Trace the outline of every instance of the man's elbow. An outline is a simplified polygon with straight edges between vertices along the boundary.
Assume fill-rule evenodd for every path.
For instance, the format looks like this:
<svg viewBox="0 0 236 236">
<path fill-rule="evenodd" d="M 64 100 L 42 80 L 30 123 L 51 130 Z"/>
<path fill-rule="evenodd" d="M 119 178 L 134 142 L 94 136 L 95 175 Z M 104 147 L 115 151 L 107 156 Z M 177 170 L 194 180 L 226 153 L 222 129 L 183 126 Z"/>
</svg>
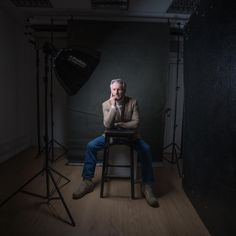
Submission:
<svg viewBox="0 0 236 236">
<path fill-rule="evenodd" d="M 132 125 L 133 127 L 131 128 L 136 129 L 139 127 L 139 120 L 135 120 L 136 121 L 133 121 Z"/>
<path fill-rule="evenodd" d="M 112 124 L 105 121 L 103 123 L 106 129 L 107 127 L 108 129 L 112 127 Z"/>
<path fill-rule="evenodd" d="M 134 125 L 134 129 L 137 129 L 139 126 L 139 122 L 135 122 Z"/>
</svg>

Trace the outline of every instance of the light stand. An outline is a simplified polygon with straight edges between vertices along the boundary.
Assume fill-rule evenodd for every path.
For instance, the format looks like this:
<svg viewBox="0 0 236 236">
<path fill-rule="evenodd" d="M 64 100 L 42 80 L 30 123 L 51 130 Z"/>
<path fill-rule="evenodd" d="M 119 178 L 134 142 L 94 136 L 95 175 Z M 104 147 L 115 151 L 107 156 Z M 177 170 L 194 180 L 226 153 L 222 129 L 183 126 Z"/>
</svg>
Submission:
<svg viewBox="0 0 236 236">
<path fill-rule="evenodd" d="M 36 42 L 35 40 L 31 38 L 32 34 L 32 32 L 28 31 L 29 32 L 25 32 L 25 35 L 29 36 L 28 41 L 30 43 L 34 46 L 36 57 L 35 63 L 36 73 L 36 102 L 37 124 L 37 138 L 38 148 L 38 152 L 36 157 L 39 157 L 41 153 L 41 139 L 40 116 L 40 96 L 39 76 L 39 61 L 40 63 L 39 54 L 39 50 L 37 47 Z M 29 22 L 29 19 L 27 19 L 27 22 Z"/>
<path fill-rule="evenodd" d="M 75 223 L 71 214 L 69 210 L 61 193 L 57 183 L 53 175 L 53 173 L 57 175 L 58 175 L 60 180 L 63 178 L 67 181 L 66 184 L 70 182 L 70 180 L 55 170 L 50 166 L 49 159 L 49 152 L 48 131 L 48 59 L 49 55 L 48 51 L 44 47 L 45 59 L 45 75 L 44 79 L 45 97 L 45 135 L 44 139 L 45 145 L 45 160 L 44 167 L 40 171 L 27 181 L 18 189 L 12 194 L 2 202 L 1 201 L 0 206 L 2 206 L 7 202 L 19 192 L 20 192 L 31 195 L 35 197 L 41 198 L 47 200 L 47 204 L 48 203 L 52 200 L 61 200 L 63 205 L 70 220 L 70 222 L 66 221 L 65 222 L 72 225 L 73 226 L 75 226 Z M 25 187 L 30 183 L 37 177 L 41 175 L 41 174 L 45 174 L 46 180 L 46 194 L 45 196 L 30 192 L 24 190 Z M 53 184 L 53 188 L 50 192 L 50 180 L 51 180 Z M 56 190 L 57 194 L 58 192 L 59 197 L 52 197 Z"/>
<path fill-rule="evenodd" d="M 39 50 L 36 45 L 36 42 L 30 39 L 27 41 L 33 45 L 36 53 L 36 61 L 35 59 L 36 67 L 36 105 L 37 111 L 36 109 L 37 117 L 37 138 L 38 148 L 38 152 L 36 157 L 39 157 L 41 153 L 41 136 L 40 119 L 40 97 L 39 78 L 39 61 L 40 63 L 39 56 Z"/>
<path fill-rule="evenodd" d="M 164 158 L 167 161 L 172 164 L 176 164 L 177 166 L 179 177 L 182 177 L 182 174 L 180 168 L 179 162 L 179 158 L 177 152 L 177 150 L 181 151 L 180 148 L 176 142 L 176 128 L 178 127 L 176 119 L 177 115 L 178 95 L 179 88 L 178 84 L 179 78 L 179 71 L 180 53 L 180 23 L 178 23 L 178 38 L 177 43 L 178 41 L 177 50 L 177 54 L 176 73 L 176 84 L 175 97 L 174 116 L 174 122 L 173 131 L 172 142 L 162 149 L 164 150 L 170 147 L 172 147 L 171 156 L 171 160 Z"/>
<path fill-rule="evenodd" d="M 63 145 L 54 138 L 54 123 L 55 125 L 54 118 L 54 97 L 53 93 L 54 89 L 53 80 L 53 67 L 54 61 L 53 63 L 54 58 L 52 57 L 51 56 L 50 65 L 50 106 L 51 110 L 50 115 L 51 115 L 50 119 L 51 129 L 51 139 L 48 146 L 49 148 L 49 154 L 51 150 L 51 159 L 49 159 L 53 162 L 57 160 L 61 157 L 65 155 L 68 151 Z M 63 151 L 62 155 L 61 153 L 55 160 L 54 152 L 54 143 L 58 145 Z M 53 31 L 52 29 L 51 32 L 51 43 L 53 46 Z M 53 19 L 51 19 L 51 26 L 53 26 Z M 51 28 L 53 29 L 53 27 Z"/>
<path fill-rule="evenodd" d="M 40 155 L 41 149 L 41 144 L 40 137 L 41 139 L 40 124 L 40 106 L 39 89 L 39 49 L 36 48 L 36 47 L 35 45 L 36 54 L 36 97 L 37 101 L 36 99 L 37 107 L 37 133 L 38 149 L 38 156 Z"/>
</svg>

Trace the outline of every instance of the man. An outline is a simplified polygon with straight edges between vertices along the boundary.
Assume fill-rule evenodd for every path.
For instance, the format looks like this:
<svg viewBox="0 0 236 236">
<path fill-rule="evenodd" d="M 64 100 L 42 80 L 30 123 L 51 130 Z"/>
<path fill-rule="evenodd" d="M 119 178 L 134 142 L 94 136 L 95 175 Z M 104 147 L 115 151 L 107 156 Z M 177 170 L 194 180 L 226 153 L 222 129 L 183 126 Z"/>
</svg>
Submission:
<svg viewBox="0 0 236 236">
<path fill-rule="evenodd" d="M 121 79 L 116 79 L 111 81 L 110 87 L 111 91 L 110 99 L 106 101 L 102 104 L 103 110 L 103 116 L 104 126 L 107 128 L 118 128 L 131 129 L 135 130 L 134 147 L 140 155 L 142 178 L 142 191 L 148 204 L 153 207 L 158 207 L 159 205 L 158 201 L 153 192 L 151 187 L 154 181 L 152 166 L 152 158 L 151 151 L 149 145 L 144 142 L 140 137 L 138 132 L 139 120 L 139 113 L 137 101 L 135 99 L 125 96 L 126 88 L 126 83 Z M 80 185 L 78 189 L 73 194 L 73 198 L 76 199 L 83 197 L 86 194 L 93 191 L 94 187 L 93 179 L 95 170 L 97 158 L 97 151 L 103 149 L 105 145 L 105 139 L 104 135 L 102 135 L 89 142 L 86 147 L 85 156 L 84 166 L 82 174 L 83 180 Z"/>
</svg>

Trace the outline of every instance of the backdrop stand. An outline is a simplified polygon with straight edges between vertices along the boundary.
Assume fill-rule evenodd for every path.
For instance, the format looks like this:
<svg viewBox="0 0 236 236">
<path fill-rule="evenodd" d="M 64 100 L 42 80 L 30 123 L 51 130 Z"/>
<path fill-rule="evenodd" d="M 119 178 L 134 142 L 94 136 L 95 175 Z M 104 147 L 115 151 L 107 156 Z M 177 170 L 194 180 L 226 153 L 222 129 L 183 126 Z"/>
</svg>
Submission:
<svg viewBox="0 0 236 236">
<path fill-rule="evenodd" d="M 178 153 L 177 151 L 181 152 L 181 149 L 176 142 L 176 128 L 178 127 L 177 122 L 177 118 L 176 120 L 177 115 L 178 97 L 179 85 L 178 87 L 179 73 L 180 54 L 180 46 L 179 48 L 180 42 L 180 23 L 178 23 L 178 36 L 177 53 L 176 72 L 176 83 L 175 96 L 174 115 L 174 120 L 173 131 L 172 142 L 163 148 L 163 150 L 168 149 L 170 146 L 171 148 L 171 159 L 164 158 L 164 160 L 165 160 L 172 164 L 176 164 L 178 171 L 179 177 L 182 177 L 182 174 L 180 169 Z"/>
</svg>

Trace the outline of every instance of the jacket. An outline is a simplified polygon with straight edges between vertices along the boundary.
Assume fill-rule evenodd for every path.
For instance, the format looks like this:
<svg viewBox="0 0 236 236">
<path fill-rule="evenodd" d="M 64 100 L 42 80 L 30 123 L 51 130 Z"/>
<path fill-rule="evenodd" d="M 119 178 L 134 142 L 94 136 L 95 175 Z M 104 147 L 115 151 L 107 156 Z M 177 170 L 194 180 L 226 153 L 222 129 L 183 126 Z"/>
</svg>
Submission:
<svg viewBox="0 0 236 236">
<path fill-rule="evenodd" d="M 113 128 L 115 123 L 122 122 L 120 123 L 119 123 L 119 127 L 126 129 L 131 129 L 136 131 L 136 135 L 135 135 L 138 139 L 139 135 L 138 131 L 139 123 L 139 109 L 138 105 L 137 100 L 130 97 L 125 96 L 124 99 L 123 107 L 121 111 L 121 115 L 120 113 L 116 107 L 112 106 L 110 99 L 102 103 L 103 113 L 103 123 L 106 128 Z"/>
</svg>

